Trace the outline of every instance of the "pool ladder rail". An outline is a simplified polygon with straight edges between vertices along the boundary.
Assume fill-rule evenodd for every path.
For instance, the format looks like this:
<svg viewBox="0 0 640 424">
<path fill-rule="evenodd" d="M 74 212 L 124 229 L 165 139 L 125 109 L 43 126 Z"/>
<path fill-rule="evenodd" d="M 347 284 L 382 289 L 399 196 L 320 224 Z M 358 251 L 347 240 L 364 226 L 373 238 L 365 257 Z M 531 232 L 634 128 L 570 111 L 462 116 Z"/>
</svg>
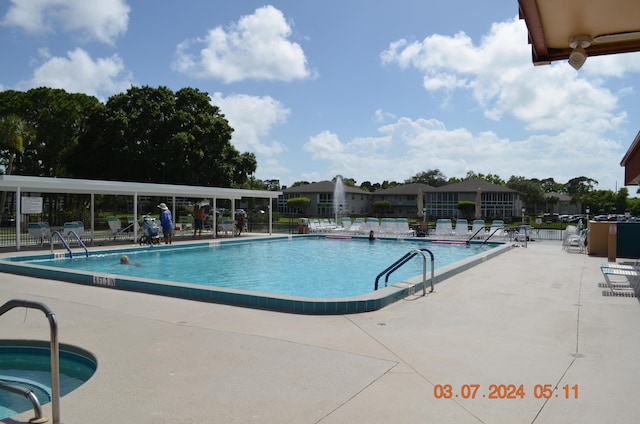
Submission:
<svg viewBox="0 0 640 424">
<path fill-rule="evenodd" d="M 55 231 L 52 235 L 50 239 L 51 248 L 51 252 L 53 252 L 54 240 L 56 234 L 60 240 L 69 253 L 70 257 L 73 258 L 73 253 L 68 242 L 67 242 L 59 231 Z M 89 254 L 88 253 L 88 249 L 84 243 L 76 232 L 71 229 L 67 235 L 73 235 L 76 239 L 81 247 L 85 250 L 86 257 L 88 258 Z"/>
<path fill-rule="evenodd" d="M 60 424 L 60 377 L 59 354 L 58 327 L 55 315 L 47 306 L 42 303 L 25 300 L 15 299 L 7 302 L 0 307 L 0 316 L 13 309 L 19 307 L 29 308 L 41 310 L 45 315 L 49 321 L 51 338 L 50 342 L 51 346 L 51 372 L 52 424 Z M 44 423 L 48 421 L 48 418 L 42 415 L 41 405 L 31 390 L 11 384 L 0 384 L 0 389 L 4 389 L 19 394 L 24 394 L 31 402 L 34 409 L 35 417 L 29 420 L 30 423 Z"/>
<path fill-rule="evenodd" d="M 429 249 L 421 248 L 410 251 L 384 270 L 376 277 L 374 290 L 378 290 L 379 280 L 382 276 L 385 276 L 385 287 L 386 287 L 391 274 L 417 255 L 421 255 L 423 259 L 423 281 L 422 285 L 423 291 L 423 296 L 426 295 L 426 287 L 427 283 L 426 274 L 426 257 L 424 253 L 425 251 L 430 255 L 431 261 L 431 288 L 430 293 L 434 292 L 434 255 Z"/>
<path fill-rule="evenodd" d="M 0 390 L 4 390 L 15 394 L 23 396 L 31 402 L 34 412 L 35 417 L 29 420 L 29 423 L 39 424 L 48 422 L 48 418 L 42 414 L 42 408 L 40 403 L 36 395 L 31 389 L 12 383 L 6 381 L 0 380 Z"/>
</svg>

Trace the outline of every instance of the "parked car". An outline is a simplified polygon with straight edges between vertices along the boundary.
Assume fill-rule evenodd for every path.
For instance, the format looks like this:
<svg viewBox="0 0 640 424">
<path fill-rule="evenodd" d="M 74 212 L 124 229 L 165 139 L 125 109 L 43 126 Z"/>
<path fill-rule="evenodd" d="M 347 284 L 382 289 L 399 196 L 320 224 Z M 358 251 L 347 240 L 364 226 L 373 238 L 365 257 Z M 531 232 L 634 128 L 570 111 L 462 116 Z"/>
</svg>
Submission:
<svg viewBox="0 0 640 424">
<path fill-rule="evenodd" d="M 15 217 L 7 215 L 3 215 L 0 222 L 0 226 L 3 227 L 15 227 L 16 223 Z"/>
</svg>

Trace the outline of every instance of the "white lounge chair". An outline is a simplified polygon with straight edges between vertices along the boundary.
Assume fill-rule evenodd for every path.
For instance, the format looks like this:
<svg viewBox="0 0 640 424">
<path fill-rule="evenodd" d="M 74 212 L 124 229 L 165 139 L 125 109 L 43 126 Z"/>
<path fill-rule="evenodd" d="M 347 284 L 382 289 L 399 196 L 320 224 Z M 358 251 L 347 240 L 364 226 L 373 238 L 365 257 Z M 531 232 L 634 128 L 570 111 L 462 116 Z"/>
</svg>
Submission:
<svg viewBox="0 0 640 424">
<path fill-rule="evenodd" d="M 93 236 L 91 232 L 86 232 L 84 226 L 83 222 L 79 221 L 73 221 L 71 222 L 65 222 L 63 231 L 64 235 L 67 240 L 67 242 L 71 242 L 75 240 L 75 236 L 74 238 L 71 233 L 75 233 L 76 236 L 81 239 L 84 238 L 89 238 L 92 242 Z"/>
<path fill-rule="evenodd" d="M 453 231 L 451 219 L 439 219 L 436 221 L 436 225 L 434 235 L 437 236 L 444 236 L 448 237 L 453 235 L 454 233 Z"/>
<path fill-rule="evenodd" d="M 415 230 L 411 229 L 409 225 L 409 222 L 407 218 L 397 218 L 395 219 L 396 225 L 396 232 L 400 234 L 401 235 L 403 235 L 411 237 L 415 237 L 416 233 Z"/>
<path fill-rule="evenodd" d="M 640 287 L 640 269 L 624 269 L 609 267 L 601 267 L 602 272 L 607 286 L 610 289 L 612 294 L 623 292 L 628 292 L 633 291 L 634 294 L 638 295 Z M 621 277 L 622 281 L 611 278 L 615 276 Z"/>
<path fill-rule="evenodd" d="M 395 218 L 381 218 L 379 226 L 379 233 L 384 235 L 393 236 L 397 234 L 398 230 Z"/>
<path fill-rule="evenodd" d="M 41 246 L 44 244 L 45 240 L 49 240 L 51 236 L 50 225 L 46 222 L 38 222 L 36 223 L 29 223 L 27 226 L 27 231 L 30 236 L 40 240 Z"/>
<path fill-rule="evenodd" d="M 456 221 L 456 225 L 454 231 L 454 233 L 457 237 L 466 239 L 469 237 L 469 233 L 468 222 L 466 219 L 457 219 Z"/>
<path fill-rule="evenodd" d="M 113 237 L 115 241 L 118 235 L 121 235 L 127 232 L 133 231 L 133 228 L 135 223 L 133 222 L 126 226 L 127 227 L 122 227 L 122 223 L 121 223 L 120 219 L 114 216 L 110 216 L 112 217 L 107 217 L 107 222 L 110 229 L 110 233 Z"/>
<path fill-rule="evenodd" d="M 500 238 L 505 237 L 505 232 L 504 230 L 505 224 L 503 220 L 493 220 L 489 229 L 489 235 L 488 237 L 496 238 Z"/>
<path fill-rule="evenodd" d="M 226 235 L 230 232 L 232 236 L 235 234 L 236 227 L 236 224 L 234 220 L 223 220 L 220 226 L 220 230 Z"/>
<path fill-rule="evenodd" d="M 532 241 L 534 240 L 533 235 L 534 229 L 529 225 L 522 225 L 518 226 L 517 231 L 514 236 L 514 241 L 519 242 Z"/>
<path fill-rule="evenodd" d="M 365 231 L 368 235 L 372 230 L 377 235 L 380 230 L 380 224 L 378 218 L 372 217 L 368 217 L 366 220 L 365 225 L 366 223 L 365 229 Z"/>
<path fill-rule="evenodd" d="M 485 221 L 480 219 L 478 219 L 473 221 L 472 225 L 471 236 L 478 239 L 484 239 L 486 236 L 486 232 Z"/>
<path fill-rule="evenodd" d="M 366 229 L 365 227 L 365 223 L 364 219 L 360 218 L 356 218 L 349 227 L 348 232 L 350 234 L 356 235 L 360 234 L 364 234 Z"/>
</svg>

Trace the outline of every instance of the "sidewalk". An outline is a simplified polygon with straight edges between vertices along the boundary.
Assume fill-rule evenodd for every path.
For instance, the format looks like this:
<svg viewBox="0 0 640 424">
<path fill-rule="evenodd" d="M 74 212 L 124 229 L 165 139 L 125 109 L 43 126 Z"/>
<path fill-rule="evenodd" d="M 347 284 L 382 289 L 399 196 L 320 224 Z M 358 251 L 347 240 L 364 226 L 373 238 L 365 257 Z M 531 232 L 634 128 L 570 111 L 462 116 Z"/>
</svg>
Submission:
<svg viewBox="0 0 640 424">
<path fill-rule="evenodd" d="M 436 285 L 435 293 L 405 299 L 373 313 L 337 316 L 303 316 L 225 306 L 0 274 L 0 303 L 16 298 L 44 302 L 57 314 L 61 342 L 86 348 L 98 358 L 98 370 L 88 382 L 61 400 L 61 419 L 65 424 L 82 423 L 390 423 L 632 423 L 637 421 L 636 403 L 640 387 L 640 305 L 637 298 L 602 296 L 600 264 L 607 259 L 563 252 L 560 242 L 531 242 L 527 248 L 514 249 Z M 49 339 L 48 326 L 41 313 L 16 309 L 0 317 L 1 338 Z M 27 412 L 6 423 L 25 422 L 34 415 Z M 523 389 L 508 399 L 509 385 Z M 543 399 L 546 383 L 552 392 L 550 399 Z M 44 405 L 44 414 L 51 417 L 51 404 Z"/>
</svg>

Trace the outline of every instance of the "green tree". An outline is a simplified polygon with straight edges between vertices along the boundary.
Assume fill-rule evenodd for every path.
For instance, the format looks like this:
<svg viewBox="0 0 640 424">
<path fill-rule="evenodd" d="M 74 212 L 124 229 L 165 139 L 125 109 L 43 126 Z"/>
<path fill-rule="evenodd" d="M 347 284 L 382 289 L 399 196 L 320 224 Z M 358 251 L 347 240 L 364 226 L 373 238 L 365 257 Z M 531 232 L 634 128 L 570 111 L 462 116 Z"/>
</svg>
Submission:
<svg viewBox="0 0 640 424">
<path fill-rule="evenodd" d="M 12 174 L 14 163 L 16 156 L 23 152 L 25 140 L 30 140 L 33 135 L 33 131 L 17 114 L 11 114 L 0 118 L 0 159 L 4 169 L 4 173 L 8 175 Z"/>
<path fill-rule="evenodd" d="M 615 206 L 617 213 L 621 214 L 625 212 L 628 208 L 628 201 L 629 193 L 627 187 L 621 187 L 615 195 Z"/>
<path fill-rule="evenodd" d="M 378 200 L 380 201 L 375 201 L 373 204 L 373 209 L 380 214 L 384 215 L 386 212 L 391 206 L 390 202 L 385 200 Z"/>
<path fill-rule="evenodd" d="M 540 186 L 543 192 L 546 193 L 558 192 L 562 192 L 563 188 L 563 184 L 559 183 L 556 183 L 554 179 L 552 178 L 545 178 L 547 179 L 539 180 L 531 180 L 534 181 L 539 181 Z"/>
<path fill-rule="evenodd" d="M 416 183 L 420 183 L 429 185 L 433 187 L 437 187 L 444 186 L 447 182 L 445 175 L 438 169 L 434 169 L 432 170 L 428 170 L 417 174 L 409 179 L 405 180 L 405 184 Z"/>
<path fill-rule="evenodd" d="M 85 133 L 90 117 L 102 107 L 97 98 L 77 93 L 68 93 L 63 90 L 40 87 L 23 92 L 8 90 L 0 93 L 0 116 L 14 114 L 20 117 L 28 127 L 32 128 L 33 136 L 24 140 L 23 154 L 16 155 L 15 172 L 24 175 L 65 177 L 70 175 L 68 168 L 69 162 L 68 154 L 76 148 L 80 137 Z"/>
<path fill-rule="evenodd" d="M 476 205 L 476 201 L 471 201 L 465 200 L 463 201 L 459 201 L 457 205 L 457 209 L 461 211 L 462 215 L 466 218 L 470 219 L 473 218 L 475 211 Z"/>
<path fill-rule="evenodd" d="M 538 181 L 529 180 L 521 176 L 511 176 L 506 185 L 508 187 L 519 192 L 525 204 L 526 209 L 532 206 L 535 208 L 538 204 L 542 204 L 545 200 L 544 193 Z"/>
<path fill-rule="evenodd" d="M 570 180 L 565 184 L 562 191 L 571 197 L 571 202 L 575 204 L 582 201 L 583 205 L 588 194 L 594 190 L 594 186 L 598 184 L 596 180 L 582 176 L 581 177 L 577 177 Z"/>
<path fill-rule="evenodd" d="M 357 187 L 356 182 L 356 180 L 352 178 L 343 177 L 342 175 L 336 175 L 331 181 L 335 183 L 337 182 L 338 177 L 340 177 L 342 179 L 344 186 L 353 187 Z"/>
<path fill-rule="evenodd" d="M 288 208 L 295 209 L 297 213 L 305 213 L 307 208 L 311 201 L 309 198 L 305 197 L 298 197 L 294 198 L 291 198 L 286 201 L 286 204 Z"/>
<path fill-rule="evenodd" d="M 13 114 L 8 115 L 0 118 L 0 159 L 6 175 L 12 175 L 14 163 L 16 156 L 22 153 L 24 146 L 24 142 L 32 137 L 33 133 L 32 129 L 17 115 Z M 3 191 L 0 196 L 0 211 L 4 211 L 7 193 Z"/>
<path fill-rule="evenodd" d="M 192 88 L 183 88 L 175 93 L 167 87 L 131 87 L 127 92 L 115 95 L 108 99 L 104 113 L 95 115 L 91 127 L 73 156 L 74 171 L 77 175 L 85 177 L 132 181 L 219 186 L 223 187 L 242 186 L 255 171 L 257 167 L 256 157 L 251 153 L 239 153 L 231 143 L 232 129 L 218 107 L 213 105 L 208 94 Z M 88 159 L 97 155 L 111 159 L 108 163 L 87 165 Z M 110 163 L 118 164 L 114 168 Z"/>
</svg>

